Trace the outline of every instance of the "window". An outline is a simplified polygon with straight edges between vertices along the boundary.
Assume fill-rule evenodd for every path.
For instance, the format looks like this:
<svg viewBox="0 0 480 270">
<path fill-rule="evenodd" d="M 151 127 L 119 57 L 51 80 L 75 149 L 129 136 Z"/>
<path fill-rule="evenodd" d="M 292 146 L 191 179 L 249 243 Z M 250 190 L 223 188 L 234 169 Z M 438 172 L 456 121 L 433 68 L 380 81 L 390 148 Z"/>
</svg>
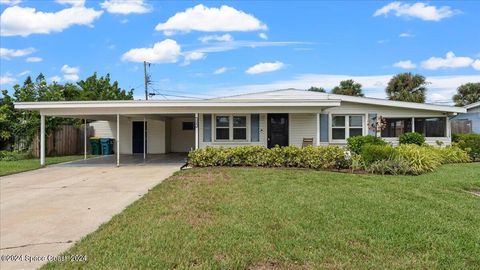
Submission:
<svg viewBox="0 0 480 270">
<path fill-rule="evenodd" d="M 215 132 L 215 140 L 247 140 L 247 116 L 236 116 L 220 115 L 215 117 L 216 121 Z"/>
<path fill-rule="evenodd" d="M 246 140 L 247 129 L 247 125 L 246 116 L 233 116 L 233 139 L 236 140 Z"/>
<path fill-rule="evenodd" d="M 434 117 L 430 118 L 415 118 L 415 132 L 417 132 L 421 134 L 426 137 L 445 137 L 446 135 L 446 118 L 444 117 Z"/>
<path fill-rule="evenodd" d="M 182 130 L 194 130 L 194 122 L 182 122 Z"/>
<path fill-rule="evenodd" d="M 399 137 L 401 134 L 412 131 L 412 118 L 384 118 L 385 120 L 385 127 L 381 132 L 381 136 L 384 137 Z"/>
<path fill-rule="evenodd" d="M 332 140 L 344 140 L 349 137 L 358 136 L 363 135 L 363 115 L 332 115 Z"/>
<path fill-rule="evenodd" d="M 216 116 L 216 139 L 219 140 L 229 140 L 229 135 L 230 117 L 228 116 Z"/>
</svg>

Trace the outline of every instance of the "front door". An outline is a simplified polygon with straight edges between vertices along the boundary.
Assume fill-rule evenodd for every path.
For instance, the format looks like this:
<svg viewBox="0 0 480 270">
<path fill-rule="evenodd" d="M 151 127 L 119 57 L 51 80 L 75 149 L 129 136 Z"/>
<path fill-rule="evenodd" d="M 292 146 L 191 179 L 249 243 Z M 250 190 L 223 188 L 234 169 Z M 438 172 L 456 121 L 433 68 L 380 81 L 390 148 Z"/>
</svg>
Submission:
<svg viewBox="0 0 480 270">
<path fill-rule="evenodd" d="M 276 145 L 281 146 L 288 146 L 288 114 L 268 114 L 267 118 L 268 122 L 267 126 L 268 144 L 268 148 L 272 148 Z"/>
<path fill-rule="evenodd" d="M 144 133 L 145 135 L 144 126 L 144 122 L 142 121 L 135 121 L 133 122 L 132 123 L 132 153 L 144 153 Z"/>
</svg>

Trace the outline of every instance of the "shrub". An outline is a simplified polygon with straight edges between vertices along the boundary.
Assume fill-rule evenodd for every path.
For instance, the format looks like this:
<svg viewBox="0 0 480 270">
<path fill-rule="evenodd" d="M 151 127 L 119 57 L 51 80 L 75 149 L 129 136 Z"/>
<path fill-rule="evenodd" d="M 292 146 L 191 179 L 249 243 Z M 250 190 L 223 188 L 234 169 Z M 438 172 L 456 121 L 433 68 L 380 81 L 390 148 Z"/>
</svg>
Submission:
<svg viewBox="0 0 480 270">
<path fill-rule="evenodd" d="M 455 163 L 462 163 L 469 162 L 472 160 L 471 159 L 467 152 L 463 150 L 456 146 L 448 146 L 450 147 L 440 148 L 433 148 L 435 152 L 436 150 L 439 155 L 440 155 L 442 164 Z"/>
<path fill-rule="evenodd" d="M 452 140 L 454 144 L 468 153 L 473 161 L 480 161 L 480 134 L 453 134 L 452 136 Z"/>
<path fill-rule="evenodd" d="M 393 157 L 391 158 L 382 160 L 378 160 L 374 162 L 367 167 L 367 171 L 371 173 L 380 174 L 385 175 L 383 174 L 402 175 L 408 174 L 410 170 L 409 165 L 407 161 L 400 157 Z"/>
<path fill-rule="evenodd" d="M 348 149 L 354 153 L 356 154 L 360 154 L 362 147 L 367 144 L 380 145 L 387 145 L 387 142 L 386 142 L 381 138 L 370 135 L 366 135 L 368 136 L 358 136 L 350 137 L 347 139 L 348 145 Z"/>
<path fill-rule="evenodd" d="M 424 145 L 425 141 L 425 139 L 423 135 L 419 133 L 415 132 L 408 132 L 400 135 L 399 139 L 399 143 L 402 144 L 409 144 Z"/>
<path fill-rule="evenodd" d="M 377 161 L 390 159 L 391 158 L 395 155 L 395 148 L 389 145 L 373 145 L 367 144 L 362 147 L 361 152 L 362 157 L 364 162 L 367 166 Z"/>
<path fill-rule="evenodd" d="M 409 169 L 410 174 L 418 175 L 424 173 L 433 171 L 436 168 L 441 165 L 442 158 L 438 152 L 431 149 L 431 147 L 420 146 L 413 144 L 403 144 L 396 148 L 396 156 L 404 159 L 408 163 Z"/>
<path fill-rule="evenodd" d="M 345 151 L 341 147 L 333 145 L 326 146 L 322 146 L 318 147 L 309 146 L 301 149 L 302 153 L 302 167 L 312 168 L 317 169 L 336 169 L 349 168 L 349 160 L 347 159 Z"/>
<path fill-rule="evenodd" d="M 20 151 L 16 150 L 12 151 L 8 151 L 7 150 L 3 151 L 0 151 L 0 161 L 14 161 L 28 159 L 33 157 L 31 153 L 32 152 Z"/>
</svg>

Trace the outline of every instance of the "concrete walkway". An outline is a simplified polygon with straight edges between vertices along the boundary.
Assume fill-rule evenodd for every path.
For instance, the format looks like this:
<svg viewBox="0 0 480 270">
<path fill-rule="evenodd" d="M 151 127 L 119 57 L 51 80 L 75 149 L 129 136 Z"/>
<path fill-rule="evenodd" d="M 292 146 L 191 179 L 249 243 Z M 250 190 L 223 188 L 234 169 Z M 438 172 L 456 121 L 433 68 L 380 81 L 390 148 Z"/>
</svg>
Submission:
<svg viewBox="0 0 480 270">
<path fill-rule="evenodd" d="M 84 236 L 94 231 L 102 224 L 110 220 L 112 216 L 119 213 L 127 206 L 138 199 L 156 185 L 179 169 L 182 164 L 173 162 L 153 165 L 130 165 L 117 168 L 111 165 L 105 166 L 98 166 L 98 161 L 95 167 L 85 164 L 78 166 L 71 163 L 53 166 L 37 170 L 4 177 L 0 177 L 0 254 L 3 258 L 0 262 L 0 269 L 31 269 L 36 268 L 47 262 L 50 256 L 56 256 L 70 247 Z M 6 262 L 6 255 L 20 255 L 16 262 Z M 32 262 L 27 262 L 28 259 L 36 259 Z"/>
</svg>

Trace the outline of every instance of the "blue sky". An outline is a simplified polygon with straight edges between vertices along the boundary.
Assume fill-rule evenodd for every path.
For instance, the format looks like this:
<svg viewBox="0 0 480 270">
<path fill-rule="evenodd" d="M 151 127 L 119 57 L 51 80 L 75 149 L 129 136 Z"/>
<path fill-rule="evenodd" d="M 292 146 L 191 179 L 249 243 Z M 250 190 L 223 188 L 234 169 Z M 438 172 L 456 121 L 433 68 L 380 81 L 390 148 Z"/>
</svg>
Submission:
<svg viewBox="0 0 480 270">
<path fill-rule="evenodd" d="M 1 0 L 1 57 L 0 72 L 2 89 L 11 89 L 13 84 L 22 82 L 27 75 L 35 76 L 42 71 L 48 79 L 63 83 L 85 78 L 95 71 L 102 75 L 109 73 L 124 88 L 134 88 L 136 98 L 143 97 L 143 59 L 153 63 L 149 70 L 152 81 L 150 88 L 167 95 L 206 97 L 284 88 L 307 88 L 311 86 L 320 86 L 330 90 L 341 80 L 351 78 L 363 84 L 366 96 L 385 97 L 384 88 L 392 74 L 408 71 L 425 75 L 429 83 L 428 101 L 444 103 L 449 101 L 456 88 L 462 83 L 480 81 L 480 2 L 440 1 L 418 2 L 364 1 L 212 1 L 208 2 L 120 0 L 85 1 L 79 0 L 35 1 Z"/>
</svg>

